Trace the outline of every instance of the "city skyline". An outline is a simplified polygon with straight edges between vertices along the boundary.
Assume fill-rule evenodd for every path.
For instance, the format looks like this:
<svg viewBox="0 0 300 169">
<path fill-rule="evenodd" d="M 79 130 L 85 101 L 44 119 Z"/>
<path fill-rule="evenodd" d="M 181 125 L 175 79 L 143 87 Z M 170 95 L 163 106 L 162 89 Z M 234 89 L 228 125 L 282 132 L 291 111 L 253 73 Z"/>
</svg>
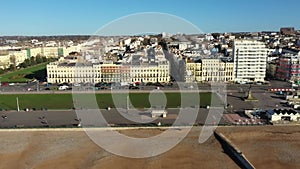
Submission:
<svg viewBox="0 0 300 169">
<path fill-rule="evenodd" d="M 299 19 L 297 11 L 297 7 L 300 3 L 295 0 L 289 0 L 289 3 L 285 3 L 283 7 L 269 0 L 260 1 L 256 0 L 245 2 L 235 0 L 229 1 L 221 1 L 217 3 L 208 1 L 192 1 L 188 2 L 167 0 L 162 2 L 157 0 L 149 1 L 119 1 L 119 0 L 100 2 L 91 1 L 83 3 L 77 0 L 71 2 L 67 1 L 53 1 L 45 0 L 40 2 L 32 0 L 20 1 L 22 0 L 6 1 L 1 3 L 2 7 L 0 14 L 3 16 L 0 20 L 2 24 L 0 28 L 0 35 L 7 36 L 19 35 L 23 36 L 62 35 L 92 35 L 100 28 L 122 17 L 138 13 L 151 12 L 165 13 L 179 17 L 193 24 L 205 33 L 218 32 L 247 32 L 270 31 L 279 31 L 280 27 L 291 27 L 300 28 Z"/>
</svg>

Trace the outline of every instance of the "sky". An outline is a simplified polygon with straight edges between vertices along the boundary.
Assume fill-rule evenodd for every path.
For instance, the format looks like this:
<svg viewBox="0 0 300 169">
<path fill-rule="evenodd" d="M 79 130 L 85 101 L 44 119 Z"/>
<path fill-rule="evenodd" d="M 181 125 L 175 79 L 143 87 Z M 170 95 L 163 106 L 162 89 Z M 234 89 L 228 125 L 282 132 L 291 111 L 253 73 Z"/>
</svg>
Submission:
<svg viewBox="0 0 300 169">
<path fill-rule="evenodd" d="M 184 20 L 188 26 L 193 25 L 204 33 L 219 32 L 244 32 L 267 31 L 277 31 L 282 27 L 294 27 L 300 30 L 300 14 L 299 10 L 300 0 L 287 0 L 283 1 L 267 0 L 126 0 L 110 0 L 106 1 L 96 0 L 0 0 L 0 36 L 23 35 L 27 36 L 54 35 L 91 35 L 102 29 L 112 25 L 113 22 L 119 22 L 119 26 L 124 27 L 129 25 L 124 22 L 124 18 L 133 21 L 131 16 L 137 16 L 133 14 L 148 12 L 155 12 L 167 14 L 173 19 Z M 164 21 L 170 20 L 156 15 L 157 20 L 156 27 L 164 27 Z M 128 30 L 139 25 L 144 25 L 143 21 L 137 21 L 131 24 Z M 176 24 L 168 27 L 179 28 L 181 24 Z M 123 31 L 119 27 L 117 31 Z"/>
</svg>

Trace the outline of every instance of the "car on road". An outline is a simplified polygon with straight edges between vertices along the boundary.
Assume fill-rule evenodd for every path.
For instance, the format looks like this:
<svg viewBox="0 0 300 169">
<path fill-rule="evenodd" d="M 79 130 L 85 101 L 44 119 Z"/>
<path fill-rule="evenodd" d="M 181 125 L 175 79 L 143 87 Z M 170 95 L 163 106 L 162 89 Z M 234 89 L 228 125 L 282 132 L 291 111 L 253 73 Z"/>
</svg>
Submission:
<svg viewBox="0 0 300 169">
<path fill-rule="evenodd" d="M 153 84 L 157 87 L 164 87 L 164 85 L 158 82 L 157 82 Z"/>
<path fill-rule="evenodd" d="M 130 86 L 129 89 L 136 90 L 140 88 L 136 86 Z"/>
<path fill-rule="evenodd" d="M 58 90 L 65 90 L 69 89 L 69 86 L 63 85 L 64 86 L 59 86 Z"/>
<path fill-rule="evenodd" d="M 82 84 L 76 83 L 74 84 L 73 85 L 73 86 L 78 87 L 82 86 L 80 85 Z"/>
<path fill-rule="evenodd" d="M 48 87 L 52 86 L 52 83 L 46 83 L 45 86 Z"/>
</svg>

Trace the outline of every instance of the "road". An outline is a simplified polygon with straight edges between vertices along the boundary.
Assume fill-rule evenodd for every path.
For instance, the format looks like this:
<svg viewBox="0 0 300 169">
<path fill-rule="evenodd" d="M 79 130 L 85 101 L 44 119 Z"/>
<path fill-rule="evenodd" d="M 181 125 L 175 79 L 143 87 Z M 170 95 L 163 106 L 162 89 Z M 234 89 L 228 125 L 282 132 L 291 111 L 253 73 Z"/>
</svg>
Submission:
<svg viewBox="0 0 300 169">
<path fill-rule="evenodd" d="M 28 112 L 22 111 L 19 112 L 15 111 L 4 111 L 0 112 L 1 116 L 0 121 L 0 128 L 28 127 L 77 127 L 80 120 L 84 121 L 85 119 L 78 118 L 77 113 L 73 110 L 49 110 L 47 111 L 32 111 Z M 138 111 L 135 117 L 140 117 L 148 122 L 143 125 L 157 125 L 160 121 L 162 125 L 169 125 L 173 124 L 179 113 L 180 109 L 167 109 L 168 114 L 166 118 L 162 118 L 152 119 L 149 112 L 145 111 Z M 110 111 L 106 110 L 100 110 L 103 116 L 106 120 L 108 124 L 119 126 L 142 125 L 141 123 L 130 120 L 125 118 L 115 109 L 111 109 Z M 200 108 L 196 120 L 196 124 L 200 125 L 205 123 L 208 113 L 208 109 Z M 221 118 L 221 124 L 225 124 L 224 120 Z M 99 127 L 105 127 L 107 126 L 101 125 Z M 89 115 L 88 118 L 92 118 Z M 186 125 L 185 123 L 181 125 Z M 79 110 L 84 111 L 85 110 Z"/>
<path fill-rule="evenodd" d="M 155 89 L 158 87 L 152 86 L 144 86 L 140 89 L 133 90 L 125 89 L 118 89 L 94 90 L 93 88 L 84 86 L 78 87 L 73 87 L 72 90 L 62 90 L 64 91 L 56 90 L 44 90 L 40 86 L 40 90 L 31 90 L 29 91 L 24 88 L 29 87 L 27 86 L 14 86 L 0 87 L 0 93 L 7 94 L 54 94 L 65 93 L 80 92 L 85 93 L 83 92 L 108 93 L 113 93 L 111 92 L 120 93 L 147 93 L 154 90 L 160 90 L 166 93 L 187 92 L 212 92 L 212 87 L 208 84 L 198 84 L 198 86 L 194 86 L 197 85 L 192 83 L 188 84 L 189 83 L 180 86 L 182 86 L 179 90 L 179 87 L 160 87 L 159 89 Z M 240 85 L 232 84 L 226 86 L 227 90 L 226 93 L 247 92 L 249 89 L 249 85 Z M 255 93 L 261 93 L 266 91 L 270 88 L 267 86 L 260 86 L 256 85 L 251 87 L 251 91 Z"/>
<path fill-rule="evenodd" d="M 60 92 L 56 90 L 46 90 L 50 88 L 45 85 L 36 83 L 25 83 L 21 84 L 15 83 L 14 85 L 2 86 L 0 86 L 0 92 L 4 93 L 15 92 L 32 92 L 30 93 L 37 92 L 49 92 L 47 93 L 56 92 Z M 160 89 L 165 91 L 184 90 L 191 90 L 210 91 L 212 86 L 208 83 L 178 83 L 172 83 L 175 85 L 170 86 L 166 85 L 163 87 L 159 87 Z M 224 82 L 224 86 L 225 84 L 228 92 L 233 92 L 238 91 L 240 92 L 249 90 L 250 86 L 250 85 L 230 84 L 226 84 Z M 269 89 L 271 87 L 268 85 L 251 85 L 251 91 L 265 91 Z M 157 88 L 156 86 L 150 86 L 143 85 L 138 87 L 141 88 L 135 91 L 149 91 L 153 90 Z M 89 85 L 85 85 L 87 86 L 73 87 L 77 90 L 87 91 L 93 89 L 93 86 Z M 111 91 L 107 89 L 103 89 L 105 90 L 96 90 L 100 92 L 105 91 Z M 118 87 L 115 88 L 117 89 L 111 89 L 114 90 L 125 90 Z M 53 85 L 52 87 L 57 87 L 57 85 Z M 277 81 L 276 84 L 278 83 Z M 181 86 L 180 88 L 178 87 Z M 134 90 L 129 90 L 132 91 Z"/>
<path fill-rule="evenodd" d="M 273 93 L 269 92 L 252 92 L 253 97 L 257 99 L 257 101 L 244 101 L 245 97 L 246 97 L 246 93 L 228 93 L 227 97 L 227 101 L 230 105 L 228 109 L 228 112 L 241 112 L 245 110 L 246 109 L 251 109 L 256 108 L 264 110 L 279 108 L 287 108 L 280 104 L 280 102 L 284 99 L 279 95 L 277 95 Z"/>
</svg>

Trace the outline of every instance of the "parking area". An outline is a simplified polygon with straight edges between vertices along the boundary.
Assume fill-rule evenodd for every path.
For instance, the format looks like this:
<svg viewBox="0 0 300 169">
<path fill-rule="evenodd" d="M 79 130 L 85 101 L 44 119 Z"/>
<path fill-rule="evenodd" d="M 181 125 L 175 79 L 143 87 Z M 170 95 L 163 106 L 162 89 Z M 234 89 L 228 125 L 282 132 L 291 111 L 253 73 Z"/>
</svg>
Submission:
<svg viewBox="0 0 300 169">
<path fill-rule="evenodd" d="M 248 117 L 242 116 L 238 114 L 224 114 L 223 116 L 226 121 L 231 124 L 238 125 L 261 125 L 266 124 L 264 120 L 255 118 L 249 119 Z"/>
</svg>

